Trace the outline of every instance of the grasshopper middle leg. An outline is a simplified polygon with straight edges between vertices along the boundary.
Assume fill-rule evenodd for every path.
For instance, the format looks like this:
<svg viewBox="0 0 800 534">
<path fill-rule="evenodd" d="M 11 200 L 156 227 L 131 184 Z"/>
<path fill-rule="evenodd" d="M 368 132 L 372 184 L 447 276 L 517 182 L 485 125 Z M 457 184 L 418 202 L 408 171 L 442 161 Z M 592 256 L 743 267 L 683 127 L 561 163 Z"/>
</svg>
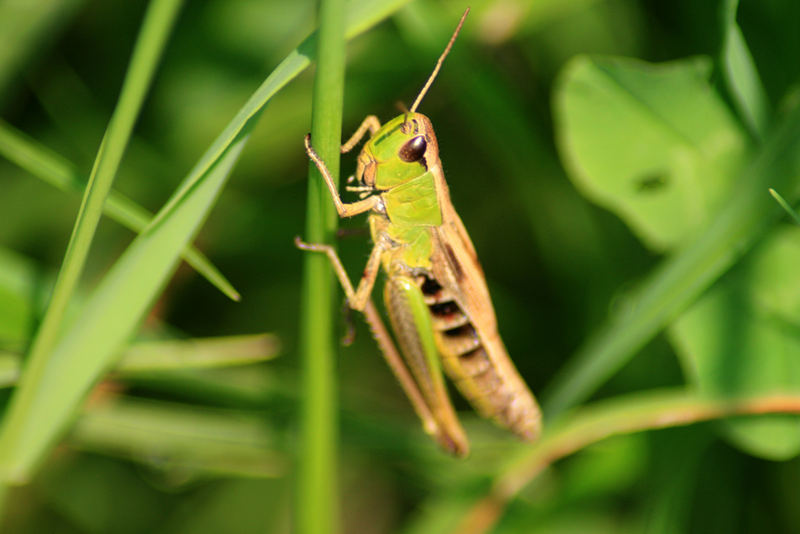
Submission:
<svg viewBox="0 0 800 534">
<path fill-rule="evenodd" d="M 346 272 L 336 251 L 332 246 L 325 244 L 312 244 L 303 242 L 299 237 L 295 237 L 295 243 L 298 248 L 304 250 L 324 253 L 328 257 L 346 296 L 349 306 L 356 311 L 363 312 L 372 292 L 380 266 L 380 262 L 383 252 L 392 246 L 390 238 L 384 234 L 381 234 L 371 252 L 357 288 L 354 288 Z"/>
<path fill-rule="evenodd" d="M 368 130 L 371 136 L 380 129 L 380 122 L 376 115 L 368 115 L 362 122 L 354 134 L 341 146 L 340 150 L 342 154 L 349 152 L 363 137 Z"/>
</svg>

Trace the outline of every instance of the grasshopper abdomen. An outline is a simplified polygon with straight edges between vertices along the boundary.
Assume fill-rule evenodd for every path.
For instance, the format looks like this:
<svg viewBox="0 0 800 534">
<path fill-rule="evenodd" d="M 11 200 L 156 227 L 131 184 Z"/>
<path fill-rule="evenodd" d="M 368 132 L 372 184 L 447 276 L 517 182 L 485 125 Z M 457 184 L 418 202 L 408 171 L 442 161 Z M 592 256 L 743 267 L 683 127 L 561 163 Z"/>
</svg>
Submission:
<svg viewBox="0 0 800 534">
<path fill-rule="evenodd" d="M 484 416 L 492 419 L 499 425 L 509 429 L 523 439 L 531 441 L 538 437 L 540 425 L 539 409 L 529 391 L 512 366 L 501 340 L 496 332 L 491 333 L 494 339 L 484 341 L 467 315 L 449 292 L 433 278 L 423 277 L 420 286 L 431 315 L 435 337 L 445 372 L 466 399 Z M 490 351 L 494 351 L 494 358 L 490 357 Z M 503 363 L 507 363 L 506 368 L 502 368 Z"/>
</svg>

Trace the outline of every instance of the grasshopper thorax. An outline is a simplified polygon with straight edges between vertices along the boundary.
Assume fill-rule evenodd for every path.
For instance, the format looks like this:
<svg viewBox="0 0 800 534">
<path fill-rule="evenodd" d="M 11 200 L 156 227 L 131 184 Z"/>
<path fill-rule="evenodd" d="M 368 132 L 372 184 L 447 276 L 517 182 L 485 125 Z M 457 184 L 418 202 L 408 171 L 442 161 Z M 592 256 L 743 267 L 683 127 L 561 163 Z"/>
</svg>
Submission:
<svg viewBox="0 0 800 534">
<path fill-rule="evenodd" d="M 430 120 L 423 114 L 410 112 L 393 119 L 382 126 L 364 146 L 358 158 L 357 179 L 364 185 L 380 191 L 385 191 L 413 180 L 439 164 L 438 145 Z"/>
</svg>

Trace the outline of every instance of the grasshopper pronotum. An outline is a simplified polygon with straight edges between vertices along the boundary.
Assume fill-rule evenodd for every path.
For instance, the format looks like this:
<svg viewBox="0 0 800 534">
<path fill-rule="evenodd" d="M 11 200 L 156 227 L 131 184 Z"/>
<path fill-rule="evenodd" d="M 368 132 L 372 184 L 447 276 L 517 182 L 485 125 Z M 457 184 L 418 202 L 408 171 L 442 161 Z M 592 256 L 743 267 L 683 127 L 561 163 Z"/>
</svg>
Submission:
<svg viewBox="0 0 800 534">
<path fill-rule="evenodd" d="M 340 217 L 349 217 L 369 211 L 369 225 L 374 245 L 358 287 L 354 289 L 333 247 L 296 241 L 300 249 L 327 253 L 352 309 L 364 312 L 383 353 L 423 422 L 424 427 L 446 450 L 461 456 L 468 454 L 468 441 L 451 405 L 441 373 L 441 366 L 467 400 L 482 414 L 526 440 L 535 440 L 540 433 L 541 417 L 538 405 L 510 359 L 497 330 L 495 315 L 484 277 L 472 243 L 451 202 L 438 153 L 437 141 L 429 117 L 415 112 L 451 48 L 468 13 L 467 9 L 431 74 L 409 111 L 381 126 L 376 116 L 369 115 L 340 150 L 346 154 L 369 132 L 370 136 L 357 158 L 356 185 L 346 189 L 360 193 L 360 200 L 344 204 L 324 161 L 317 155 L 306 135 L 305 149 L 323 176 Z M 405 359 L 404 365 L 370 298 L 381 265 L 387 276 L 384 299 L 392 327 Z"/>
</svg>

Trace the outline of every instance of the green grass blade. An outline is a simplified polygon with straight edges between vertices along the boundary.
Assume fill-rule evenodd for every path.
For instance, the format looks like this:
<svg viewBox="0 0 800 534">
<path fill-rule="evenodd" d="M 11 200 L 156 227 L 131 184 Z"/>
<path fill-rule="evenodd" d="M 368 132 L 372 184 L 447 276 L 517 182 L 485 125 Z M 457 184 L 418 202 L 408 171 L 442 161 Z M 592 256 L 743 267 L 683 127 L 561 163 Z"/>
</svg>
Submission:
<svg viewBox="0 0 800 534">
<path fill-rule="evenodd" d="M 171 212 L 160 217 L 161 224 L 152 224 L 136 238 L 103 279 L 80 311 L 74 324 L 59 340 L 47 365 L 34 381 L 26 372 L 7 417 L 0 447 L 0 470 L 8 481 L 25 481 L 32 470 L 65 428 L 88 390 L 113 363 L 122 344 L 130 338 L 141 319 L 177 265 L 180 251 L 193 236 L 209 211 L 247 139 L 250 127 L 242 131 L 241 138 L 226 151 L 221 159 L 190 192 L 174 203 Z"/>
<path fill-rule="evenodd" d="M 135 48 L 118 103 L 100 147 L 53 291 L 50 303 L 32 344 L 29 360 L 22 383 L 36 384 L 44 374 L 63 321 L 65 312 L 79 281 L 102 212 L 102 208 L 125 149 L 168 34 L 176 15 L 179 3 L 174 0 L 155 0 L 148 10 Z M 30 394 L 33 390 L 24 388 L 12 399 L 12 407 L 23 406 L 34 400 L 23 396 L 26 391 Z M 5 422 L 0 437 L 0 451 L 13 434 L 11 420 Z"/>
<path fill-rule="evenodd" d="M 280 349 L 279 339 L 270 333 L 212 338 L 176 339 L 133 343 L 123 351 L 114 371 L 123 377 L 127 375 L 139 376 L 167 371 L 199 369 L 244 365 L 261 362 L 276 357 Z M 0 350 L 0 388 L 14 385 L 18 380 L 21 360 L 19 354 Z"/>
<path fill-rule="evenodd" d="M 736 19 L 739 0 L 726 0 L 722 5 L 723 39 L 721 59 L 723 78 L 736 108 L 750 132 L 760 139 L 766 134 L 772 114 L 768 96 L 761 80 L 753 58 Z"/>
<path fill-rule="evenodd" d="M 167 35 L 177 12 L 177 4 L 162 1 L 151 4 L 137 42 L 118 104 L 100 147 L 67 250 L 55 284 L 50 302 L 41 325 L 35 337 L 21 386 L 15 393 L 0 435 L 0 464 L 15 459 L 6 455 L 8 446 L 19 437 L 18 430 L 20 418 L 36 400 L 37 386 L 47 371 L 67 307 L 80 278 L 106 197 L 110 188 L 154 72 Z"/>
<path fill-rule="evenodd" d="M 0 119 L 0 154 L 26 171 L 59 189 L 66 191 L 83 191 L 88 180 L 70 162 L 24 135 Z M 103 208 L 105 214 L 124 226 L 138 233 L 145 228 L 152 216 L 147 210 L 125 196 L 113 190 L 109 193 Z M 240 300 L 240 295 L 219 270 L 194 246 L 187 246 L 183 253 L 184 260 L 224 294 L 235 301 Z"/>
<path fill-rule="evenodd" d="M 766 192 L 770 185 L 789 191 L 788 198 L 794 202 L 800 195 L 800 108 L 795 108 L 786 118 L 781 126 L 769 136 L 750 166 L 745 171 L 738 187 L 728 202 L 704 232 L 682 250 L 668 258 L 639 289 L 622 302 L 607 324 L 568 361 L 544 395 L 544 410 L 550 417 L 585 399 L 602 383 L 634 356 L 635 352 L 651 339 L 735 263 L 748 248 L 754 244 L 783 211 Z"/>
<path fill-rule="evenodd" d="M 202 368 L 248 364 L 267 360 L 276 357 L 281 347 L 277 337 L 271 334 L 255 334 L 253 335 L 229 336 L 214 338 L 202 338 L 140 342 L 130 345 L 124 352 L 115 369 L 118 373 L 145 372 L 193 368 Z"/>
<path fill-rule="evenodd" d="M 300 351 L 303 369 L 302 382 L 301 440 L 296 511 L 297 532 L 301 534 L 321 534 L 338 531 L 337 472 L 336 465 L 338 433 L 338 400 L 336 391 L 335 354 L 333 343 L 333 313 L 336 288 L 328 259 L 322 254 L 305 254 L 300 329 Z M 344 2 L 340 0 L 322 0 L 318 11 L 319 27 L 319 40 L 317 45 L 318 65 L 314 82 L 312 112 L 312 143 L 338 184 L 345 61 Z M 311 242 L 331 242 L 338 224 L 338 217 L 323 180 L 314 164 L 310 162 L 306 226 L 306 237 Z"/>
<path fill-rule="evenodd" d="M 800 225 L 800 216 L 778 192 L 771 188 L 770 187 L 769 192 L 778 203 L 783 209 L 792 219 L 796 224 Z"/>
</svg>

